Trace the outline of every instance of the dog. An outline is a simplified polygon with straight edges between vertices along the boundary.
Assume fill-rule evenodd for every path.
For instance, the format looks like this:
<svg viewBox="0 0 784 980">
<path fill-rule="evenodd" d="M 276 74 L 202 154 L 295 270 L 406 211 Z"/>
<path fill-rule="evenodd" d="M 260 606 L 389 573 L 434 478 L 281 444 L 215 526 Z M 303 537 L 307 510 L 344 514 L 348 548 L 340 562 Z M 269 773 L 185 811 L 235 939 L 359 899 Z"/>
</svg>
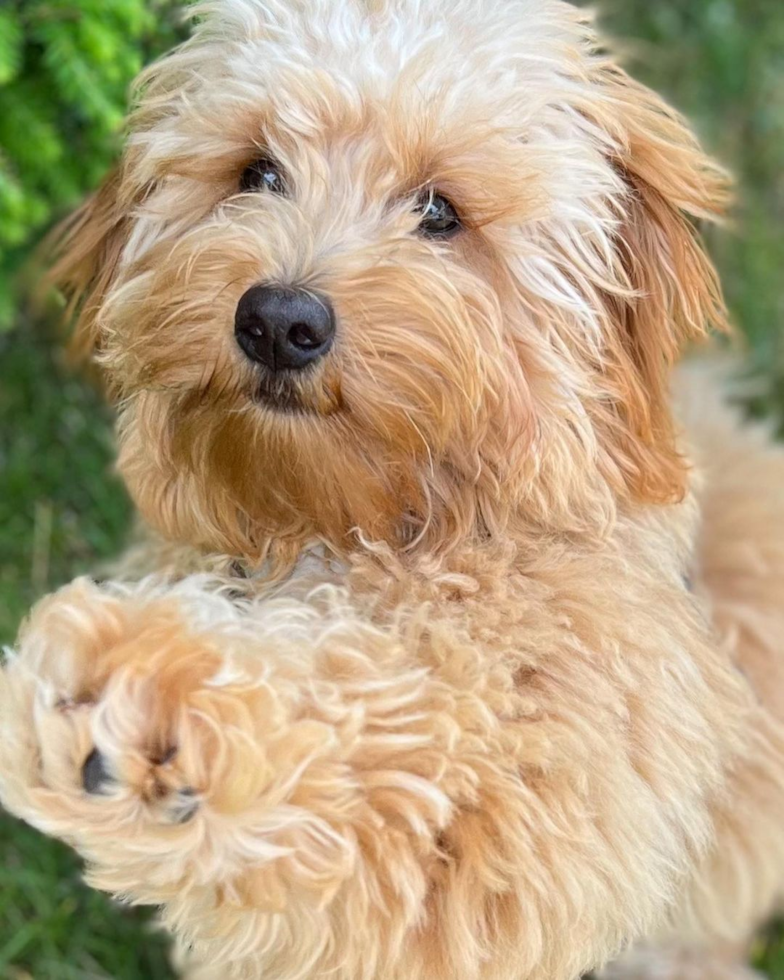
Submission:
<svg viewBox="0 0 784 980">
<path fill-rule="evenodd" d="M 586 13 L 558 0 L 212 0 L 198 7 L 194 37 L 142 75 L 122 163 L 60 234 L 54 276 L 69 297 L 76 349 L 95 364 L 117 412 L 118 466 L 150 535 L 109 582 L 75 581 L 35 607 L 0 675 L 0 795 L 7 809 L 83 854 L 93 886 L 161 910 L 191 977 L 238 980 L 573 980 L 592 971 L 614 978 L 743 979 L 747 942 L 781 896 L 784 869 L 784 454 L 729 406 L 709 360 L 671 372 L 685 343 L 726 322 L 719 284 L 694 223 L 719 217 L 727 204 L 728 178 L 702 151 L 679 115 L 615 64 Z"/>
</svg>

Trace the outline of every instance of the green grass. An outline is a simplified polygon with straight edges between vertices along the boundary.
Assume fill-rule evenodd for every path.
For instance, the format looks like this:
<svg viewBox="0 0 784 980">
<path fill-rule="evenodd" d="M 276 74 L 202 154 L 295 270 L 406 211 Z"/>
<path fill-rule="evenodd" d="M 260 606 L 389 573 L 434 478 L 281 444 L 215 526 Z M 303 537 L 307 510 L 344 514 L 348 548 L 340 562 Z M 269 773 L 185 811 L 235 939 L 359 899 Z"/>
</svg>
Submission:
<svg viewBox="0 0 784 980">
<path fill-rule="evenodd" d="M 20 615 L 36 596 L 115 553 L 129 520 L 130 506 L 119 482 L 109 473 L 113 453 L 109 414 L 94 391 L 64 369 L 61 345 L 53 330 L 48 333 L 28 325 L 0 337 L 0 418 L 12 421 L 0 432 L 0 597 L 0 640 L 10 640 Z"/>
<path fill-rule="evenodd" d="M 42 838 L 31 830 L 5 819 L 0 825 L 0 976 L 15 980 L 148 980 L 167 980 L 170 976 L 166 940 L 160 932 L 145 924 L 137 911 L 110 904 L 106 897 L 85 887 L 81 882 L 79 862 L 69 850 Z"/>
<path fill-rule="evenodd" d="M 749 338 L 752 362 L 771 383 L 758 408 L 779 414 L 784 406 L 784 77 L 784 2 L 780 0 L 611 0 L 604 21 L 614 34 L 629 39 L 637 71 L 696 120 L 705 141 L 740 177 L 741 190 L 735 230 L 711 235 L 711 249 L 719 264 L 734 317 Z M 20 318 L 18 329 L 0 338 L 0 641 L 10 641 L 20 619 L 35 597 L 113 554 L 122 545 L 131 509 L 110 469 L 112 455 L 109 417 L 94 392 L 63 369 L 56 339 Z M 12 980 L 69 980 L 97 978 L 160 980 L 168 976 L 163 938 L 152 934 L 145 918 L 136 911 L 120 908 L 80 885 L 78 861 L 65 849 L 6 819 L 0 821 L 0 977 Z M 759 962 L 772 980 L 784 980 L 784 937 L 775 929 L 757 945 Z"/>
<path fill-rule="evenodd" d="M 117 552 L 129 523 L 130 508 L 119 482 L 110 473 L 112 446 L 108 415 L 95 392 L 63 370 L 57 339 L 40 330 L 21 326 L 11 334 L 0 335 L 0 551 L 0 641 L 10 641 L 21 616 L 37 596 Z M 165 939 L 151 932 L 146 914 L 118 906 L 80 883 L 80 863 L 68 849 L 5 817 L 0 820 L 0 977 L 17 980 L 165 980 L 170 977 Z"/>
</svg>

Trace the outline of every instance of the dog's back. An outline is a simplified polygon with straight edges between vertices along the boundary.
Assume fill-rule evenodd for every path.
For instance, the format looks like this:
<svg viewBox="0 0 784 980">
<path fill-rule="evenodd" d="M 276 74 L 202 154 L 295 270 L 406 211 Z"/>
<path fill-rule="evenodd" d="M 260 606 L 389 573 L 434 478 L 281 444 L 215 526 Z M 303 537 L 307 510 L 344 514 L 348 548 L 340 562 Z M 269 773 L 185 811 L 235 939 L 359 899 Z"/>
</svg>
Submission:
<svg viewBox="0 0 784 980">
<path fill-rule="evenodd" d="M 760 702 L 760 725 L 766 729 L 759 743 L 784 745 L 784 448 L 776 444 L 769 426 L 747 420 L 741 407 L 732 403 L 732 364 L 698 360 L 682 367 L 676 377 L 676 400 L 697 469 L 701 518 L 694 565 L 694 589 L 706 597 L 723 643 L 729 647 Z M 780 828 L 782 793 L 774 759 L 767 759 L 761 749 L 754 764 L 735 773 L 719 843 L 709 867 L 714 888 L 715 915 L 733 923 L 764 916 L 781 887 L 784 851 Z"/>
</svg>

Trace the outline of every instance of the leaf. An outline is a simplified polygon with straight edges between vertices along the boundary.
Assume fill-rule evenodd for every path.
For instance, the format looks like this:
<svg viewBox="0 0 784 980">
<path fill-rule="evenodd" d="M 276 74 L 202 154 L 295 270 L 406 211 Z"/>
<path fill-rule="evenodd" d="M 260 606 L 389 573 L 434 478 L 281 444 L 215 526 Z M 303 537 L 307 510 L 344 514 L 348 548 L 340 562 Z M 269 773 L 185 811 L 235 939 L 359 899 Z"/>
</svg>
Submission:
<svg viewBox="0 0 784 980">
<path fill-rule="evenodd" d="M 17 14 L 13 9 L 0 9 L 0 86 L 6 85 L 16 77 L 21 67 L 24 42 L 22 27 Z"/>
</svg>

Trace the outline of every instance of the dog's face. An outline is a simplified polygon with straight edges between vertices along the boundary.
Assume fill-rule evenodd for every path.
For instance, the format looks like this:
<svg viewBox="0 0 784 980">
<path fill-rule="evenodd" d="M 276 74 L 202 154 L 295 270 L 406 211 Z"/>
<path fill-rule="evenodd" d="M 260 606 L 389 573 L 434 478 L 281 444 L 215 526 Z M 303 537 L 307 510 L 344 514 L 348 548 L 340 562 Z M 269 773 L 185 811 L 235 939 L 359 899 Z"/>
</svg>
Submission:
<svg viewBox="0 0 784 980">
<path fill-rule="evenodd" d="M 400 547 L 439 546 L 529 523 L 561 530 L 593 527 L 622 499 L 666 499 L 683 488 L 666 405 L 666 370 L 683 336 L 721 315 L 715 279 L 682 212 L 706 217 L 720 206 L 723 176 L 704 159 L 679 119 L 600 55 L 585 15 L 555 0 L 216 0 L 205 5 L 195 39 L 146 75 L 122 167 L 69 226 L 57 275 L 72 292 L 80 312 L 77 342 L 96 351 L 120 408 L 121 469 L 145 517 L 170 536 L 257 558 L 272 539 L 283 547 L 319 535 L 340 549 L 354 530 Z"/>
</svg>

